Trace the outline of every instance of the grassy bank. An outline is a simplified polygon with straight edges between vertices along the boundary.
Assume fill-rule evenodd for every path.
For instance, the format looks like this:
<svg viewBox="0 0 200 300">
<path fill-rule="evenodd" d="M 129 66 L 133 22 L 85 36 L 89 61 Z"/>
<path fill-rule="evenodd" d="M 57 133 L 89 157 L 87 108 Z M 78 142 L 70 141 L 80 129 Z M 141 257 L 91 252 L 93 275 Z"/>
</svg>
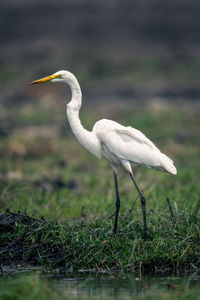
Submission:
<svg viewBox="0 0 200 300">
<path fill-rule="evenodd" d="M 200 249 L 199 229 L 200 222 L 194 215 L 187 212 L 180 212 L 175 214 L 175 220 L 171 219 L 170 214 L 155 210 L 148 213 L 148 229 L 149 237 L 146 243 L 143 239 L 143 229 L 141 221 L 140 214 L 137 210 L 128 210 L 121 212 L 119 231 L 115 237 L 113 234 L 113 217 L 101 217 L 96 219 L 88 220 L 82 219 L 78 221 L 65 224 L 55 221 L 49 221 L 42 219 L 31 218 L 26 215 L 21 214 L 7 213 L 0 216 L 1 225 L 0 250 L 0 261 L 2 264 L 17 263 L 27 263 L 52 267 L 61 267 L 66 270 L 70 269 L 74 270 L 87 269 L 103 269 L 110 270 L 117 269 L 135 271 L 154 271 L 158 268 L 164 269 L 182 267 L 184 268 L 199 267 L 200 263 L 199 257 Z"/>
</svg>

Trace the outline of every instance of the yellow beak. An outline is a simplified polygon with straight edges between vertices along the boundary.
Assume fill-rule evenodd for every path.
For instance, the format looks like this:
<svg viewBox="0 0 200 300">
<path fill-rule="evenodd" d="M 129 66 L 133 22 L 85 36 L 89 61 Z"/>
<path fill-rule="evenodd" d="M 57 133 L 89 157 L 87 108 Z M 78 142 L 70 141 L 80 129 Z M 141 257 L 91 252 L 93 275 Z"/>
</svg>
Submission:
<svg viewBox="0 0 200 300">
<path fill-rule="evenodd" d="M 52 74 L 54 75 L 52 75 L 45 77 L 42 78 L 34 81 L 29 84 L 34 84 L 43 83 L 51 80 L 55 78 L 57 78 L 61 75 L 56 74 L 58 75 Z"/>
</svg>

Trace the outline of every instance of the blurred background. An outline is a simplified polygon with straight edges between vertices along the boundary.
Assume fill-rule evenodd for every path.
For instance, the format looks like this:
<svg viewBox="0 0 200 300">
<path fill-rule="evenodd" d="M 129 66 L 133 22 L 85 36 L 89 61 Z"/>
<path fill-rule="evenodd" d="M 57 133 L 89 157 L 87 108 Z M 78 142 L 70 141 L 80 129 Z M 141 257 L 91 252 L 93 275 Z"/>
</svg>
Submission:
<svg viewBox="0 0 200 300">
<path fill-rule="evenodd" d="M 66 193 L 74 189 L 82 195 L 87 195 L 86 187 L 91 188 L 99 186 L 98 193 L 102 190 L 109 199 L 110 188 L 105 185 L 111 174 L 106 162 L 100 171 L 100 163 L 78 145 L 71 133 L 65 114 L 65 104 L 71 99 L 67 86 L 59 85 L 27 86 L 29 82 L 63 69 L 73 72 L 79 80 L 83 94 L 83 108 L 80 115 L 85 127 L 91 129 L 95 121 L 102 118 L 111 118 L 125 125 L 131 125 L 141 130 L 167 154 L 173 158 L 180 169 L 187 164 L 187 169 L 194 167 L 188 164 L 195 161 L 199 152 L 200 71 L 200 2 L 196 0 L 169 1 L 149 0 L 112 0 L 108 1 L 86 0 L 39 0 L 7 0 L 0 2 L 0 66 L 0 153 L 1 157 L 0 176 L 2 189 L 1 208 L 6 207 L 6 195 L 10 189 L 9 197 L 20 207 L 15 197 L 10 196 L 16 183 L 25 185 L 29 194 L 39 188 L 44 192 L 64 188 Z M 186 181 L 192 183 L 192 172 L 184 177 Z M 124 182 L 124 195 L 128 195 L 129 189 Z M 146 173 L 139 171 L 142 179 Z M 99 183 L 101 175 L 106 178 Z M 34 208 L 29 202 L 29 207 Z"/>
</svg>

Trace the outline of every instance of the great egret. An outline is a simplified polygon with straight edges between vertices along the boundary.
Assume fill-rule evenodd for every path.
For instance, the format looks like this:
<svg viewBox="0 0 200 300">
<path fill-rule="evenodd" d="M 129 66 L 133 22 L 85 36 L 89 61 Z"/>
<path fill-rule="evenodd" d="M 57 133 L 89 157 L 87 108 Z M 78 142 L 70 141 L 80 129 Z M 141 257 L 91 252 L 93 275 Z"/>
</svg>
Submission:
<svg viewBox="0 0 200 300">
<path fill-rule="evenodd" d="M 147 240 L 146 209 L 146 200 L 141 190 L 139 189 L 132 171 L 132 166 L 144 166 L 160 170 L 175 175 L 177 172 L 172 160 L 164 154 L 140 131 L 129 126 L 127 127 L 121 125 L 111 120 L 103 119 L 95 123 L 92 131 L 91 132 L 85 129 L 82 125 L 79 118 L 79 112 L 82 102 L 82 93 L 78 82 L 75 76 L 71 72 L 62 70 L 57 72 L 52 75 L 48 76 L 32 82 L 30 84 L 36 84 L 50 81 L 53 82 L 62 82 L 68 84 L 71 90 L 72 95 L 71 100 L 67 105 L 66 110 L 69 123 L 74 134 L 81 145 L 87 150 L 95 156 L 100 159 L 102 153 L 110 162 L 113 170 L 116 196 L 116 207 L 114 227 L 113 233 L 116 234 L 118 217 L 120 206 L 120 200 L 118 187 L 117 172 L 118 166 L 123 166 L 128 172 L 139 194 L 141 200 L 144 226 L 144 239 Z"/>
</svg>

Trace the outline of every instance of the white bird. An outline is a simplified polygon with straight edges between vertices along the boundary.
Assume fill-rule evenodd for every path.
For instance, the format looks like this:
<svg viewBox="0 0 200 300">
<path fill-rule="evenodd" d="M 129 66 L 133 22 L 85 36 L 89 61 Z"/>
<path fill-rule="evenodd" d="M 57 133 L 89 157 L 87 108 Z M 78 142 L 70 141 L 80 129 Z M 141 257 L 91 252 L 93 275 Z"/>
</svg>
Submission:
<svg viewBox="0 0 200 300">
<path fill-rule="evenodd" d="M 117 172 L 118 166 L 123 166 L 129 174 L 140 196 L 142 206 L 144 229 L 144 239 L 147 240 L 146 211 L 146 201 L 144 196 L 137 184 L 131 167 L 140 166 L 144 166 L 166 172 L 175 175 L 177 172 L 172 160 L 164 154 L 140 131 L 129 126 L 127 127 L 121 125 L 111 120 L 103 119 L 95 123 L 92 131 L 90 132 L 83 127 L 79 118 L 79 113 L 82 103 L 82 93 L 78 82 L 75 76 L 71 72 L 62 70 L 51 75 L 32 82 L 31 84 L 43 83 L 48 81 L 55 82 L 62 82 L 68 84 L 71 90 L 72 95 L 71 100 L 66 107 L 66 111 L 69 123 L 74 134 L 81 145 L 87 150 L 95 156 L 100 159 L 102 153 L 110 162 L 113 170 L 116 196 L 116 207 L 114 228 L 113 232 L 116 233 L 118 217 L 120 206 L 120 200 L 118 188 Z"/>
</svg>

